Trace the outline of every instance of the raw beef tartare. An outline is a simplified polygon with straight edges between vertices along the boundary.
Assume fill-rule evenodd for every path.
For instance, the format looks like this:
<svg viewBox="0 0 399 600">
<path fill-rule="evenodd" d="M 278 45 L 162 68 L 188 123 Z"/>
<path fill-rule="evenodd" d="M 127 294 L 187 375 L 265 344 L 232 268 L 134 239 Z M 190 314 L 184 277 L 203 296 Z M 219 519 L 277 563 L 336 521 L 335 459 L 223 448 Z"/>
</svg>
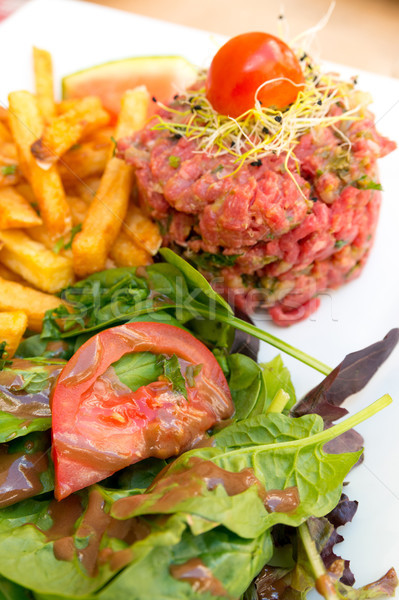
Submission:
<svg viewBox="0 0 399 600">
<path fill-rule="evenodd" d="M 305 84 L 297 99 L 286 108 L 264 108 L 257 98 L 254 107 L 237 119 L 215 115 L 206 93 L 203 80 L 190 92 L 176 96 L 169 106 L 160 108 L 158 115 L 131 138 L 119 141 L 118 151 L 135 170 L 139 202 L 146 212 L 159 222 L 165 243 L 193 263 L 228 300 L 249 312 L 264 307 L 276 323 L 286 325 L 305 318 L 318 307 L 318 294 L 348 282 L 360 274 L 372 245 L 380 206 L 380 187 L 376 161 L 396 148 L 395 144 L 380 135 L 376 130 L 373 116 L 366 107 L 369 99 L 356 90 L 354 83 L 343 83 L 334 76 L 320 75 L 305 54 L 301 62 Z"/>
</svg>

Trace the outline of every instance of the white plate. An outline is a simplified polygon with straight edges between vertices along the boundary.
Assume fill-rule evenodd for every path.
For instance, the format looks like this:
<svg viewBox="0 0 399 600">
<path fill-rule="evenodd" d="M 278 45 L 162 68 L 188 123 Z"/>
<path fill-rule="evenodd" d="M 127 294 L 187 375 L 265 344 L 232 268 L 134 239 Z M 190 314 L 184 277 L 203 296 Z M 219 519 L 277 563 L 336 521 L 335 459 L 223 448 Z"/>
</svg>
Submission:
<svg viewBox="0 0 399 600">
<path fill-rule="evenodd" d="M 179 54 L 202 66 L 206 66 L 223 38 L 209 33 L 72 0 L 33 0 L 0 25 L 0 102 L 6 106 L 8 91 L 32 87 L 31 56 L 32 44 L 48 49 L 53 55 L 57 77 L 109 60 L 138 55 Z M 385 192 L 376 242 L 369 261 L 361 277 L 343 288 L 324 296 L 320 310 L 308 320 L 288 329 L 281 329 L 264 320 L 262 324 L 269 331 L 332 366 L 338 364 L 345 354 L 379 340 L 393 327 L 399 326 L 399 202 L 397 190 L 398 156 L 397 152 L 380 161 L 381 178 Z M 350 560 L 359 586 L 381 576 L 392 565 L 399 571 L 399 355 L 397 349 L 363 392 L 349 399 L 346 406 L 352 414 L 387 392 L 392 395 L 395 403 L 357 429 L 365 436 L 366 456 L 364 464 L 351 473 L 346 491 L 351 498 L 359 500 L 359 510 L 353 522 L 344 529 L 345 542 L 336 550 Z M 374 107 L 380 132 L 399 142 L 399 81 L 381 76 L 335 65 L 345 76 L 359 74 L 359 88 L 372 92 L 375 102 Z M 320 375 L 286 356 L 299 396 L 321 379 Z M 262 358 L 274 356 L 275 351 L 265 346 L 262 350 Z"/>
</svg>

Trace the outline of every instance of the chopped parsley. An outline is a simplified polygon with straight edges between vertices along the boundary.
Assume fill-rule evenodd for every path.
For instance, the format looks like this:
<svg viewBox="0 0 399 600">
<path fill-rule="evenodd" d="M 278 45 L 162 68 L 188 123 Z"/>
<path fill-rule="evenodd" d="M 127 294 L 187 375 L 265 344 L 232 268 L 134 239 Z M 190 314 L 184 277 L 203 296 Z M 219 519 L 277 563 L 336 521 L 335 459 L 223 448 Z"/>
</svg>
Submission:
<svg viewBox="0 0 399 600">
<path fill-rule="evenodd" d="M 357 180 L 353 183 L 354 187 L 355 187 L 362 190 L 370 190 L 368 189 L 382 191 L 383 188 L 382 188 L 381 184 L 370 179 L 367 175 L 363 175 Z"/>
<path fill-rule="evenodd" d="M 17 169 L 17 165 L 7 165 L 2 167 L 1 166 L 1 171 L 2 175 L 6 176 L 15 174 L 15 173 Z"/>
<path fill-rule="evenodd" d="M 180 166 L 181 161 L 180 157 L 174 155 L 170 155 L 169 158 L 169 165 L 174 168 L 176 169 L 177 168 Z"/>
<path fill-rule="evenodd" d="M 82 228 L 82 224 L 80 223 L 79 223 L 71 229 L 70 237 L 68 241 L 66 242 L 65 242 L 63 237 L 60 238 L 56 243 L 53 248 L 53 252 L 57 254 L 62 250 L 67 250 L 72 248 L 72 245 L 75 235 L 80 232 Z"/>
</svg>

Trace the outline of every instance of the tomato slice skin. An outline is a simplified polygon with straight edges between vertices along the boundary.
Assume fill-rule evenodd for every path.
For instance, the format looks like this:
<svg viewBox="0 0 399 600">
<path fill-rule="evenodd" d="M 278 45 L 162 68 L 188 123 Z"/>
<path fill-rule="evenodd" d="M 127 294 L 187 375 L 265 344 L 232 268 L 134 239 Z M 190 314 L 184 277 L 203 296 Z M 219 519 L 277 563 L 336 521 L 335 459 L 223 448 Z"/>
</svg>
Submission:
<svg viewBox="0 0 399 600">
<path fill-rule="evenodd" d="M 159 323 L 138 322 L 126 324 L 103 331 L 87 341 L 70 360 L 64 368 L 55 387 L 52 403 L 53 425 L 53 440 L 52 453 L 56 474 L 55 496 L 59 499 L 109 476 L 118 470 L 150 456 L 165 458 L 179 453 L 190 447 L 215 423 L 232 415 L 234 410 L 227 382 L 220 367 L 212 353 L 199 341 L 189 333 L 175 326 Z M 157 381 L 132 392 L 115 377 L 109 367 L 126 353 L 147 351 L 158 354 L 173 355 L 193 365 L 202 365 L 194 388 L 187 387 L 187 399 L 181 394 L 176 394 L 168 382 Z"/>
<path fill-rule="evenodd" d="M 252 32 L 239 35 L 231 39 L 223 46 L 219 50 L 213 59 L 208 72 L 206 83 L 206 95 L 215 110 L 220 113 L 235 118 L 254 107 L 255 95 L 258 88 L 266 82 L 276 78 L 286 78 L 287 80 L 271 83 L 263 86 L 258 93 L 258 98 L 265 107 L 273 106 L 279 109 L 285 108 L 297 98 L 299 91 L 303 88 L 304 78 L 300 64 L 294 53 L 288 45 L 278 38 L 269 34 L 260 32 Z"/>
</svg>

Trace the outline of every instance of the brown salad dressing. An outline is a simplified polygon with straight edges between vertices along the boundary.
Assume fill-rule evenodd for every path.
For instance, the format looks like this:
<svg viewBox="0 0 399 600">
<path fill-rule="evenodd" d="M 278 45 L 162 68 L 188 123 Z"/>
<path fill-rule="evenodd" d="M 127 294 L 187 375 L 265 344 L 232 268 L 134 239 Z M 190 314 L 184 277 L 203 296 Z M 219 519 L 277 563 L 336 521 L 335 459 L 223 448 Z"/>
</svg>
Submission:
<svg viewBox="0 0 399 600">
<path fill-rule="evenodd" d="M 300 502 L 299 492 L 297 486 L 293 486 L 282 490 L 271 490 L 267 491 L 264 500 L 265 509 L 269 512 L 286 512 L 284 513 L 293 512 L 299 506 Z"/>
<path fill-rule="evenodd" d="M 229 597 L 228 593 L 225 589 L 220 580 L 215 577 L 210 569 L 203 563 L 201 559 L 193 558 L 182 564 L 177 565 L 173 565 L 169 568 L 171 576 L 178 580 L 184 581 L 190 584 L 195 592 L 209 592 L 215 596 Z"/>
<path fill-rule="evenodd" d="M 146 502 L 150 493 L 160 494 L 167 488 L 172 488 L 164 496 L 160 498 L 152 505 L 151 510 L 154 513 L 167 511 L 188 497 L 192 497 L 201 495 L 205 485 L 208 490 L 213 490 L 216 486 L 221 485 L 225 488 L 227 494 L 231 496 L 241 493 L 253 485 L 257 485 L 259 497 L 264 500 L 265 492 L 260 482 L 255 476 L 252 469 L 248 468 L 236 473 L 225 470 L 210 461 L 195 457 L 189 459 L 187 468 L 167 475 L 167 469 L 163 473 L 162 478 L 157 478 L 148 489 L 148 493 L 117 500 L 113 505 L 112 512 L 115 517 L 122 519 L 127 518 Z"/>
<path fill-rule="evenodd" d="M 15 371 L 18 370 L 28 370 L 38 366 L 37 364 L 24 359 L 15 359 L 12 363 L 12 368 L 0 371 L 0 411 L 7 412 L 12 414 L 19 419 L 23 419 L 25 423 L 29 423 L 36 418 L 51 417 L 50 402 L 50 397 L 59 375 L 64 365 L 63 364 L 51 365 L 40 365 L 49 375 L 48 383 L 44 389 L 39 392 L 33 393 L 28 393 L 23 389 L 24 381 L 22 376 Z"/>
<path fill-rule="evenodd" d="M 72 495 L 61 501 L 53 500 L 50 504 L 48 511 L 53 523 L 49 529 L 45 530 L 39 529 L 46 537 L 46 542 L 53 542 L 53 552 L 57 560 L 72 561 L 76 555 L 89 576 L 96 576 L 99 565 L 109 563 L 112 570 L 118 570 L 130 562 L 134 556 L 129 548 L 115 551 L 108 547 L 100 549 L 101 541 L 104 535 L 124 541 L 129 545 L 148 536 L 151 530 L 147 523 L 142 519 L 130 519 L 126 521 L 118 521 L 109 515 L 105 510 L 105 501 L 100 492 L 94 489 L 90 492 L 86 511 L 82 505 L 79 495 Z M 77 528 L 75 523 L 82 518 Z M 78 548 L 75 540 L 81 542 Z"/>
<path fill-rule="evenodd" d="M 11 454 L 5 453 L 6 445 L 3 444 L 0 456 L 0 509 L 30 497 L 40 494 L 43 490 L 43 486 L 40 480 L 40 475 L 48 469 L 48 457 L 46 453 L 40 452 L 30 454 L 23 451 Z"/>
</svg>

